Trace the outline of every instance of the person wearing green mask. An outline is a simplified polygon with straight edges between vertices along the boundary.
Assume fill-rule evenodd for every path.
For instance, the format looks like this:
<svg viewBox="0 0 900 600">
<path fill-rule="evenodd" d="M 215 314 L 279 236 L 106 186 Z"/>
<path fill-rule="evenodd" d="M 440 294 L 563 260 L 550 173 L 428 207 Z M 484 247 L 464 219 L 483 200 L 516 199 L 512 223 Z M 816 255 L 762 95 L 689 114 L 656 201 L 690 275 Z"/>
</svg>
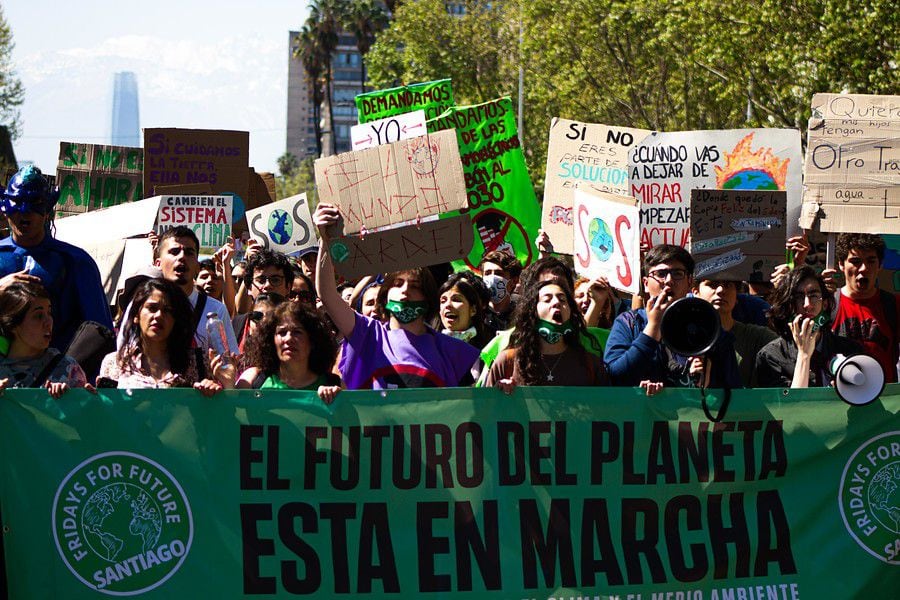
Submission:
<svg viewBox="0 0 900 600">
<path fill-rule="evenodd" d="M 501 353 L 491 366 L 485 383 L 486 387 L 498 387 L 508 394 L 518 385 L 535 386 L 605 386 L 610 384 L 609 373 L 601 358 L 585 350 L 579 339 L 587 328 L 569 286 L 563 281 L 554 278 L 536 282 L 527 288 L 514 316 L 515 329 L 508 348 Z"/>
<path fill-rule="evenodd" d="M 312 219 L 320 231 L 321 241 L 316 272 L 316 289 L 325 309 L 344 339 L 339 367 L 344 385 L 349 389 L 387 389 L 417 387 L 451 387 L 471 384 L 474 380 L 471 369 L 478 359 L 479 350 L 465 342 L 436 331 L 427 325 L 436 316 L 438 307 L 437 285 L 428 268 L 413 268 L 386 274 L 378 295 L 378 303 L 389 317 L 386 323 L 356 313 L 340 295 L 336 287 L 334 269 L 328 250 L 331 240 L 330 228 L 340 222 L 340 213 L 335 206 L 323 203 L 317 207 Z"/>
</svg>

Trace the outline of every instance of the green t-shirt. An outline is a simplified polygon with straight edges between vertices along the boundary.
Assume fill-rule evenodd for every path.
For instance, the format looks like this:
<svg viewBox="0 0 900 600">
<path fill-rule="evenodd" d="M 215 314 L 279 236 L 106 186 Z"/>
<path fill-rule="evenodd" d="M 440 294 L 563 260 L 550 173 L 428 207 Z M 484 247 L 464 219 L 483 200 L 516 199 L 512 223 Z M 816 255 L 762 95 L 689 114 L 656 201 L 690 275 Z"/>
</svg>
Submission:
<svg viewBox="0 0 900 600">
<path fill-rule="evenodd" d="M 332 382 L 334 378 L 333 374 L 327 373 L 318 376 L 316 380 L 307 386 L 300 388 L 294 388 L 284 383 L 276 373 L 267 377 L 259 389 L 270 389 L 285 390 L 296 389 L 317 391 L 319 386 L 328 385 L 339 385 Z"/>
</svg>

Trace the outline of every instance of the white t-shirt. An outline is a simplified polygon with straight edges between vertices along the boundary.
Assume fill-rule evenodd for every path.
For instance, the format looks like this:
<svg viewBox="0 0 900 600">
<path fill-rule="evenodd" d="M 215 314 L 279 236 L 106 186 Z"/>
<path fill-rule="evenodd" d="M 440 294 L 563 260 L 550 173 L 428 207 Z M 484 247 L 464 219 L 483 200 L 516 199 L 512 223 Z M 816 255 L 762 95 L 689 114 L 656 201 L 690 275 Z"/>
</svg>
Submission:
<svg viewBox="0 0 900 600">
<path fill-rule="evenodd" d="M 209 347 L 209 341 L 206 327 L 207 321 L 207 313 L 214 312 L 224 323 L 228 346 L 231 352 L 237 354 L 239 350 L 235 335 L 233 329 L 230 316 L 227 309 L 223 303 L 211 297 L 207 296 L 206 305 L 202 312 L 194 337 L 198 347 L 206 351 Z M 199 296 L 199 291 L 195 288 L 188 298 L 192 308 L 195 307 Z M 124 342 L 124 332 L 120 329 L 117 335 L 117 349 L 121 348 Z M 132 307 L 131 303 L 129 303 L 124 314 L 129 315 Z"/>
</svg>

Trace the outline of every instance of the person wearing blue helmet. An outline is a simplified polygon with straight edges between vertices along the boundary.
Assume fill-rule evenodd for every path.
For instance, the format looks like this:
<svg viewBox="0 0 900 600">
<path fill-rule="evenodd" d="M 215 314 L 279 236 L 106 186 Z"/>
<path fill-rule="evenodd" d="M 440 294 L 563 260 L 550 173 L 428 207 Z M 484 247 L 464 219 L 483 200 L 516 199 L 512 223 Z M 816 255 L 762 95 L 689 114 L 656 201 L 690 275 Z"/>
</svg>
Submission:
<svg viewBox="0 0 900 600">
<path fill-rule="evenodd" d="M 50 346 L 65 352 L 77 329 L 85 320 L 95 321 L 112 329 L 112 319 L 96 263 L 85 251 L 80 248 L 53 238 L 50 231 L 54 208 L 59 196 L 58 190 L 52 189 L 39 169 L 33 166 L 26 166 L 18 171 L 11 179 L 0 197 L 0 210 L 7 218 L 12 236 L 0 240 L 0 290 L 14 282 L 40 283 L 48 290 L 53 308 L 55 324 Z"/>
</svg>

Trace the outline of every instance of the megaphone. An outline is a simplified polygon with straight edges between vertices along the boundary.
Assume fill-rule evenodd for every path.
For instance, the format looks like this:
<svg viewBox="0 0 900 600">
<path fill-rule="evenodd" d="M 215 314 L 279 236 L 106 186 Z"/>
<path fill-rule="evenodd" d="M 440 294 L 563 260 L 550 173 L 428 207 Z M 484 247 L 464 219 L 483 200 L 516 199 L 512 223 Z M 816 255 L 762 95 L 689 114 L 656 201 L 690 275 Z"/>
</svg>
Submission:
<svg viewBox="0 0 900 600">
<path fill-rule="evenodd" d="M 660 330 L 662 341 L 672 352 L 685 356 L 702 356 L 711 349 L 719 336 L 721 325 L 718 313 L 711 303 L 697 297 L 685 297 L 676 301 L 665 310 L 660 325 Z"/>
<path fill-rule="evenodd" d="M 839 354 L 832 359 L 829 369 L 834 379 L 834 386 L 839 397 L 845 402 L 858 407 L 872 402 L 879 397 L 885 386 L 885 374 L 880 364 L 874 358 L 864 355 L 854 355 L 849 357 Z"/>
</svg>

